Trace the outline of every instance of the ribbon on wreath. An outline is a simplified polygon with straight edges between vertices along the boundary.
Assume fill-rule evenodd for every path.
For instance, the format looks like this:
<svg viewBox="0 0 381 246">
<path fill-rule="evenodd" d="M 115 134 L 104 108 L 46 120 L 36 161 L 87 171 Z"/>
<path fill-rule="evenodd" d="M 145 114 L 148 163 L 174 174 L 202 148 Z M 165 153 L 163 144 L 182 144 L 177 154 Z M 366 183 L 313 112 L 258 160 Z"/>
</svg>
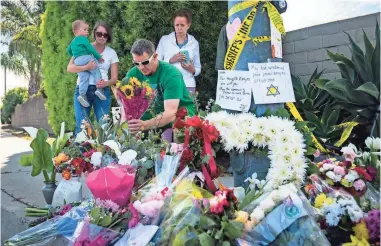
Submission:
<svg viewBox="0 0 381 246">
<path fill-rule="evenodd" d="M 201 167 L 204 176 L 208 187 L 213 193 L 217 190 L 211 178 L 215 178 L 217 175 L 217 167 L 216 163 L 214 159 L 211 143 L 217 140 L 219 136 L 219 133 L 215 126 L 209 124 L 209 122 L 201 120 L 197 115 L 187 119 L 184 125 L 188 128 L 185 131 L 184 149 L 188 147 L 190 139 L 190 134 L 189 127 L 193 127 L 195 130 L 194 134 L 199 140 L 203 140 L 204 144 L 203 145 L 203 149 L 202 158 L 208 156 L 207 164 L 208 164 L 210 172 L 208 170 L 204 164 L 204 162 Z"/>
</svg>

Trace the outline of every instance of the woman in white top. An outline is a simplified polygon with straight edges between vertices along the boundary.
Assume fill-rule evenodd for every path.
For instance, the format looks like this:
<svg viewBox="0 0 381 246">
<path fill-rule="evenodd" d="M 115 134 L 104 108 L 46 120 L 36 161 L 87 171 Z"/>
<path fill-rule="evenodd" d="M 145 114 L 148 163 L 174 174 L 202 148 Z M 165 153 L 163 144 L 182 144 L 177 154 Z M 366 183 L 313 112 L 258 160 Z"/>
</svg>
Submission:
<svg viewBox="0 0 381 246">
<path fill-rule="evenodd" d="M 93 36 L 96 41 L 92 44 L 105 61 L 98 66 L 101 72 L 102 80 L 96 84 L 94 77 L 90 76 L 89 85 L 86 96 L 91 107 L 84 107 L 78 102 L 77 98 L 79 94 L 78 79 L 74 95 L 74 106 L 76 122 L 76 134 L 81 130 L 80 128 L 83 118 L 90 116 L 90 112 L 92 107 L 94 108 L 94 113 L 98 122 L 104 115 L 108 115 L 110 111 L 111 101 L 111 96 L 112 94 L 109 86 L 116 84 L 118 73 L 118 66 L 119 60 L 115 50 L 108 46 L 106 44 L 112 41 L 112 36 L 111 29 L 104 21 L 98 21 L 95 25 L 93 31 Z M 84 66 L 76 66 L 72 57 L 67 67 L 67 71 L 73 73 L 77 73 L 82 71 L 94 69 L 96 66 L 96 62 L 91 62 Z M 100 100 L 95 94 L 96 88 L 103 88 L 107 100 Z M 111 70 L 110 78 L 109 75 L 109 70 Z"/>
<path fill-rule="evenodd" d="M 191 25 L 192 20 L 191 13 L 185 10 L 179 10 L 174 13 L 172 20 L 173 20 L 175 31 L 168 35 L 163 35 L 157 47 L 158 59 L 166 61 L 172 64 L 182 72 L 185 83 L 189 91 L 195 93 L 196 85 L 195 77 L 199 75 L 201 71 L 201 67 L 198 41 L 191 35 L 187 33 L 187 32 Z"/>
</svg>

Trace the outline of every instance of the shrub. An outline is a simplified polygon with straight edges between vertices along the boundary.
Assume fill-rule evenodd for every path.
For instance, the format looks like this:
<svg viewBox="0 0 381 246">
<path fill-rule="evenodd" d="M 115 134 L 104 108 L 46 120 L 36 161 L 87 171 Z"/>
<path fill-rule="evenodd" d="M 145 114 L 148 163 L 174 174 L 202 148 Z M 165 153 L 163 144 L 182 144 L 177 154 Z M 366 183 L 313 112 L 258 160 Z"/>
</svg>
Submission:
<svg viewBox="0 0 381 246">
<path fill-rule="evenodd" d="M 27 89 L 23 88 L 15 88 L 8 91 L 5 96 L 2 100 L 1 117 L 1 121 L 3 124 L 7 124 L 11 123 L 11 117 L 14 111 L 16 106 L 23 103 L 27 100 L 28 96 L 28 92 Z"/>
</svg>

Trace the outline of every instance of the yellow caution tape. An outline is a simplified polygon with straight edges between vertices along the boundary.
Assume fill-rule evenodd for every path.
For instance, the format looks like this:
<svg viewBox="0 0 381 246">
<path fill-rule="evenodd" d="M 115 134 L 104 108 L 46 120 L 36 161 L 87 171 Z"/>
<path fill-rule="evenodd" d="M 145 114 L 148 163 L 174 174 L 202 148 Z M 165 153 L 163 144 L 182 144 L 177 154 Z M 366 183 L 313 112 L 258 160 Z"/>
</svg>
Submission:
<svg viewBox="0 0 381 246">
<path fill-rule="evenodd" d="M 286 107 L 288 108 L 290 112 L 297 121 L 304 121 L 302 117 L 299 112 L 295 106 L 292 102 L 288 102 L 287 104 L 286 102 Z M 326 153 L 330 152 L 329 151 L 323 147 L 312 133 L 311 132 L 312 141 L 317 149 L 321 152 Z M 307 128 L 309 127 L 305 126 L 306 129 L 309 129 Z"/>
<path fill-rule="evenodd" d="M 232 40 L 231 41 L 225 57 L 224 66 L 225 70 L 233 70 L 236 65 L 245 45 L 246 41 L 250 40 L 249 36 L 251 29 L 253 25 L 257 10 L 257 5 L 255 5 L 245 18 L 242 23 L 239 29 Z"/>
<path fill-rule="evenodd" d="M 252 40 L 255 46 L 259 45 L 257 44 L 263 42 L 271 41 L 271 36 L 260 36 L 252 38 Z"/>
<path fill-rule="evenodd" d="M 358 125 L 360 123 L 354 122 L 347 122 L 335 126 L 335 128 L 345 128 L 339 140 L 335 144 L 336 147 L 340 147 L 349 137 L 354 127 Z"/>
<path fill-rule="evenodd" d="M 266 2 L 263 7 L 264 10 L 266 7 L 268 14 L 269 18 L 272 23 L 276 28 L 282 35 L 285 35 L 285 29 L 283 24 L 283 20 L 281 16 L 275 6 L 269 2 Z"/>
</svg>

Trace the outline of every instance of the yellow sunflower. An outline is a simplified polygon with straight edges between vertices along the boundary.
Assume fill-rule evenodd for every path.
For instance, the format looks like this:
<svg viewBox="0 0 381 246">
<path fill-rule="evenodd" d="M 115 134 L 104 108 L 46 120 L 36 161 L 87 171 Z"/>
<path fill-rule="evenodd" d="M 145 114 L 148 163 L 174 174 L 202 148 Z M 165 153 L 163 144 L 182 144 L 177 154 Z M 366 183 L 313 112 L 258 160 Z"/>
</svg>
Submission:
<svg viewBox="0 0 381 246">
<path fill-rule="evenodd" d="M 134 95 L 134 90 L 132 85 L 123 85 L 121 89 L 122 91 L 125 95 L 127 99 L 131 99 Z"/>
<path fill-rule="evenodd" d="M 146 87 L 146 96 L 151 96 L 152 95 L 153 91 L 151 87 Z"/>
<path fill-rule="evenodd" d="M 135 87 L 141 87 L 141 83 L 137 78 L 133 77 L 131 77 L 129 81 L 129 85 L 130 84 Z"/>
</svg>

